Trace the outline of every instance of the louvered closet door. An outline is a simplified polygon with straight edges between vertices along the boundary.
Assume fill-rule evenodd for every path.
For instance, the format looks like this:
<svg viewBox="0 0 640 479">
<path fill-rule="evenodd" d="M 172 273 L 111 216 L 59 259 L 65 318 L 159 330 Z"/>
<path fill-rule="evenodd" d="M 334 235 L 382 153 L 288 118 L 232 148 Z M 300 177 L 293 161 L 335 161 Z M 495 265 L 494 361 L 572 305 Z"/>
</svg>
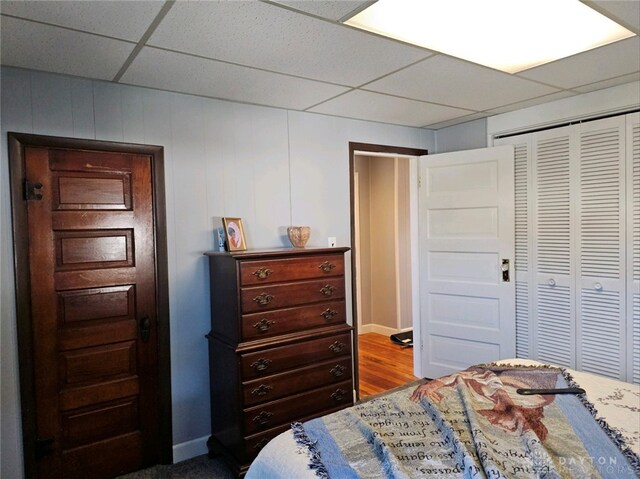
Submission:
<svg viewBox="0 0 640 479">
<path fill-rule="evenodd" d="M 531 333 L 532 329 L 530 323 L 532 317 L 531 310 L 531 277 L 532 271 L 531 266 L 530 253 L 533 243 L 533 237 L 531 233 L 530 221 L 531 199 L 529 195 L 532 181 L 531 172 L 532 135 L 522 135 L 502 139 L 495 142 L 495 146 L 509 144 L 514 146 L 515 200 L 515 262 L 514 266 L 515 274 L 516 331 L 516 357 L 521 358 L 529 358 L 533 349 L 534 339 Z"/>
<path fill-rule="evenodd" d="M 626 144 L 627 160 L 626 176 L 627 180 L 627 267 L 627 364 L 627 380 L 636 383 L 640 383 L 640 112 L 627 116 Z"/>
<path fill-rule="evenodd" d="M 573 153 L 571 127 L 566 127 L 538 133 L 534 137 L 534 192 L 534 218 L 532 234 L 537 238 L 533 255 L 536 271 L 536 276 L 533 294 L 535 320 L 533 333 L 536 339 L 534 358 L 542 361 L 570 367 L 575 366 L 575 321 L 573 265 L 572 224 L 572 157 Z"/>
<path fill-rule="evenodd" d="M 579 128 L 579 190 L 577 208 L 579 223 L 577 234 L 578 255 L 577 268 L 577 369 L 621 379 L 626 379 L 625 342 L 626 338 L 625 301 L 625 217 L 624 213 L 625 153 L 624 147 L 625 117 L 616 117 L 604 120 L 582 124 Z"/>
</svg>

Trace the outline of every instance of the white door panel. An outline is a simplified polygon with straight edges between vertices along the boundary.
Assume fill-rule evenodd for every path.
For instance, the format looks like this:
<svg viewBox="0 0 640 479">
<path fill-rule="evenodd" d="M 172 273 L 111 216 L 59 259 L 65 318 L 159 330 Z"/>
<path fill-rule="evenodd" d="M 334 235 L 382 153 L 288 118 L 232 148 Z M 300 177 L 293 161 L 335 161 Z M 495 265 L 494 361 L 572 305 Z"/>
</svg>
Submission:
<svg viewBox="0 0 640 479">
<path fill-rule="evenodd" d="M 423 338 L 422 371 L 424 376 L 435 377 L 450 373 L 477 363 L 491 361 L 515 356 L 515 289 L 513 265 L 514 255 L 514 149 L 511 145 L 499 147 L 420 157 L 420 173 L 421 183 L 419 203 L 420 229 L 420 297 Z M 503 281 L 501 267 L 503 259 L 509 260 L 511 281 Z"/>
</svg>

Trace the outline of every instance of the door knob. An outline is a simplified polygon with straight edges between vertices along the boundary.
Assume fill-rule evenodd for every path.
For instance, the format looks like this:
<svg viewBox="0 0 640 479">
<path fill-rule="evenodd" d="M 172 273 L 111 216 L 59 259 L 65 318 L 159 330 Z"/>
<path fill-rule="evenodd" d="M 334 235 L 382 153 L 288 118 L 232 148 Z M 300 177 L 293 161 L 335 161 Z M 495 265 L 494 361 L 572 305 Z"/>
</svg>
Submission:
<svg viewBox="0 0 640 479">
<path fill-rule="evenodd" d="M 142 342 L 146 342 L 150 339 L 151 324 L 151 320 L 147 314 L 140 319 L 139 324 L 140 338 Z"/>
<path fill-rule="evenodd" d="M 510 260 L 508 259 L 503 259 L 502 258 L 501 263 L 502 281 L 505 282 L 510 282 Z"/>
</svg>

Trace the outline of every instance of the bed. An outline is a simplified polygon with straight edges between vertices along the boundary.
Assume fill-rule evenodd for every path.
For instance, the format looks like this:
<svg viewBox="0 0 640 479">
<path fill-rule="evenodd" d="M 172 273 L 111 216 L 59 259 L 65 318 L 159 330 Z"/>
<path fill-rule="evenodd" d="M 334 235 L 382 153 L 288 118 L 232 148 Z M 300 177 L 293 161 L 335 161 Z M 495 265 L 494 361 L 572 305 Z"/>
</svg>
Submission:
<svg viewBox="0 0 640 479">
<path fill-rule="evenodd" d="M 484 477 L 599 477 L 615 479 L 640 476 L 640 387 L 591 374 L 558 368 L 528 360 L 506 360 L 489 365 L 480 365 L 421 385 L 412 383 L 341 411 L 302 424 L 297 423 L 268 443 L 253 462 L 245 479 L 382 478 L 436 477 L 441 478 Z M 532 389 L 584 388 L 585 394 L 569 391 L 565 394 L 519 394 L 518 389 Z"/>
</svg>

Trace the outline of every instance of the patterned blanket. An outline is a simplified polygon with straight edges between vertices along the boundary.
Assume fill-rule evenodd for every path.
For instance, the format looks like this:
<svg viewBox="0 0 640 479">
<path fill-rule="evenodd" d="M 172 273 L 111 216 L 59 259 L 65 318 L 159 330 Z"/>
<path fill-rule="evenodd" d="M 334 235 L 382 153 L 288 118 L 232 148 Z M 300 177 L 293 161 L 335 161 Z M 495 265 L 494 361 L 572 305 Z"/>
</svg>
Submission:
<svg viewBox="0 0 640 479">
<path fill-rule="evenodd" d="M 640 458 L 627 448 L 621 436 L 594 418 L 595 412 L 582 395 L 520 395 L 515 391 L 519 388 L 549 389 L 576 386 L 563 371 L 556 369 L 488 366 L 471 368 L 421 385 L 412 394 L 405 389 L 302 424 L 296 423 L 292 426 L 295 440 L 309 450 L 312 468 L 320 478 L 348 479 L 353 478 L 413 478 L 424 477 L 453 478 L 612 478 L 640 477 Z"/>
</svg>

